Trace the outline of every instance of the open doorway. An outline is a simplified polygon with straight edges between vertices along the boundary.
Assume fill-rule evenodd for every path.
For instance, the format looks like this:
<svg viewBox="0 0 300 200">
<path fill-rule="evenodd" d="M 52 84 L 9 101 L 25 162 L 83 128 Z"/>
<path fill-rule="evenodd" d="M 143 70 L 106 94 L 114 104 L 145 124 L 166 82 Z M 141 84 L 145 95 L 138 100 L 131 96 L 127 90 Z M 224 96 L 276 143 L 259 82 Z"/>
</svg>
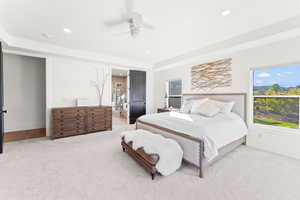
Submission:
<svg viewBox="0 0 300 200">
<path fill-rule="evenodd" d="M 4 91 L 4 108 L 8 111 L 4 118 L 4 142 L 8 142 L 46 136 L 46 78 L 46 60 L 47 59 L 20 55 L 4 53 L 3 58 L 3 69 Z"/>
<path fill-rule="evenodd" d="M 128 70 L 118 69 L 112 69 L 112 100 L 113 122 L 115 125 L 128 123 Z"/>
</svg>

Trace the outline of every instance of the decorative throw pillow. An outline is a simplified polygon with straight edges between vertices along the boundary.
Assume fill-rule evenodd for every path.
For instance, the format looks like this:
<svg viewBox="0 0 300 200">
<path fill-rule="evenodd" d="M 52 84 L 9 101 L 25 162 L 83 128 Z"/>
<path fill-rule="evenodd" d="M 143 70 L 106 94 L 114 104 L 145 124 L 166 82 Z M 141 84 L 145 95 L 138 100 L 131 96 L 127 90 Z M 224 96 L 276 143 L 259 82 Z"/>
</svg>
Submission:
<svg viewBox="0 0 300 200">
<path fill-rule="evenodd" d="M 219 107 L 214 103 L 210 101 L 205 101 L 200 107 L 199 105 L 198 112 L 198 113 L 204 116 L 208 117 L 212 117 L 219 113 L 221 111 L 220 107 Z"/>
<path fill-rule="evenodd" d="M 220 108 L 220 112 L 222 113 L 226 113 L 226 114 L 231 112 L 233 107 L 235 103 L 236 102 L 231 101 L 229 102 L 225 102 L 214 100 L 209 100 L 213 103 Z"/>
<path fill-rule="evenodd" d="M 193 114 L 198 114 L 199 107 L 201 107 L 201 106 L 204 102 L 208 101 L 208 98 L 204 98 L 202 99 L 196 100 L 192 100 L 192 104 L 190 113 Z"/>
</svg>

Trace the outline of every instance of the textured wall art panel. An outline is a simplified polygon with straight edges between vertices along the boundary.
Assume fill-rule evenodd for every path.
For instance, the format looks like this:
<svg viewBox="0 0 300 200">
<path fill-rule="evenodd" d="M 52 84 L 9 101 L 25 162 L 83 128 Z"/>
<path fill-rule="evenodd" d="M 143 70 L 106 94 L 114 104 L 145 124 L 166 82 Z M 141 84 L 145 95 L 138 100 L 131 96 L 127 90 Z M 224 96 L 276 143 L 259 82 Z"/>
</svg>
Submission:
<svg viewBox="0 0 300 200">
<path fill-rule="evenodd" d="M 208 90 L 220 87 L 230 87 L 232 84 L 232 71 L 231 67 L 232 59 L 230 58 L 228 59 L 219 60 L 217 61 L 193 66 L 191 70 L 191 84 L 192 90 Z"/>
</svg>

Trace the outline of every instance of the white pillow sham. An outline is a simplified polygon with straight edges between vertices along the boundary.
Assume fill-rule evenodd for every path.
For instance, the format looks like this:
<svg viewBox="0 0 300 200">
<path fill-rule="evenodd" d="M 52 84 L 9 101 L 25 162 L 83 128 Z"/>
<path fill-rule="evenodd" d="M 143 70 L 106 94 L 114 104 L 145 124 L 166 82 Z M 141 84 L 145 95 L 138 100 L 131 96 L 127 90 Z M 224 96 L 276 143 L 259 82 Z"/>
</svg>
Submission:
<svg viewBox="0 0 300 200">
<path fill-rule="evenodd" d="M 202 99 L 196 100 L 192 100 L 191 103 L 192 104 L 190 112 L 192 114 L 197 114 L 200 112 L 198 111 L 200 107 L 201 107 L 204 102 L 208 101 L 208 98 L 204 98 Z"/>
<path fill-rule="evenodd" d="M 202 106 L 199 106 L 198 111 L 197 109 L 198 114 L 202 115 L 206 117 L 212 117 L 219 113 L 221 111 L 220 107 L 217 106 L 214 102 L 210 101 L 205 101 L 205 102 L 200 105 Z"/>
<path fill-rule="evenodd" d="M 210 101 L 216 105 L 216 106 L 220 108 L 220 112 L 222 113 L 226 113 L 226 114 L 231 112 L 235 103 L 236 102 L 231 101 L 227 102 L 225 102 L 214 100 L 208 100 Z"/>
</svg>

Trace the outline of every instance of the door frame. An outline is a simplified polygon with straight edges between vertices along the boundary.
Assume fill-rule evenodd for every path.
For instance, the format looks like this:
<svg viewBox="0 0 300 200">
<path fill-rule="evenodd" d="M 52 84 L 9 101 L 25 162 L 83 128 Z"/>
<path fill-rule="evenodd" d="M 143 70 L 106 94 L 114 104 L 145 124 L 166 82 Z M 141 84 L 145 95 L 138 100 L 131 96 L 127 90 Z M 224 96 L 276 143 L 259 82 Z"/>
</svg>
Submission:
<svg viewBox="0 0 300 200">
<path fill-rule="evenodd" d="M 130 104 L 129 106 L 130 100 L 130 80 L 129 71 L 131 70 L 142 71 L 146 72 L 146 100 L 147 98 L 146 105 L 146 114 L 152 112 L 152 98 L 153 100 L 152 94 L 153 96 L 151 84 L 153 83 L 152 80 L 152 76 L 153 70 L 151 69 L 143 69 L 126 67 L 112 66 L 111 65 L 111 70 L 116 69 L 127 71 L 127 100 L 128 104 L 127 121 L 128 125 L 130 121 Z M 111 73 L 111 77 L 112 79 L 112 75 Z M 112 102 L 111 103 L 112 105 Z"/>
<path fill-rule="evenodd" d="M 145 70 L 139 70 L 133 69 L 135 70 L 129 70 L 129 77 L 131 77 L 131 73 L 139 73 L 143 72 L 145 79 L 143 82 L 144 82 L 145 89 L 144 93 L 145 91 L 145 99 L 143 100 L 144 104 L 144 112 L 142 113 L 147 114 L 147 92 L 148 94 L 147 89 L 147 76 L 148 72 Z M 131 112 L 130 110 L 132 106 L 133 105 L 132 102 L 132 98 L 130 97 L 129 106 L 130 109 L 129 110 L 129 124 L 134 124 L 136 119 L 132 121 L 130 114 Z M 131 83 L 132 85 L 131 80 L 130 78 L 129 85 L 129 89 L 130 87 L 129 93 L 129 97 L 130 95 L 131 97 Z M 134 102 L 136 103 L 138 102 L 136 101 Z M 137 101 L 139 102 L 141 102 L 141 101 Z M 132 80 L 134 80 L 133 78 Z"/>
<path fill-rule="evenodd" d="M 4 153 L 3 152 L 4 132 L 4 117 L 3 108 L 4 102 L 3 89 L 4 91 L 3 83 L 4 85 L 3 78 L 3 55 L 2 42 L 0 41 L 0 74 L 1 78 L 0 79 L 0 112 L 1 116 L 0 125 L 0 154 Z"/>
<path fill-rule="evenodd" d="M 4 48 L 3 53 L 17 55 L 24 56 L 28 56 L 32 57 L 41 58 L 45 59 L 45 70 L 46 84 L 45 82 L 46 88 L 45 87 L 46 93 L 46 106 L 45 110 L 46 116 L 46 136 L 51 136 L 51 118 L 52 98 L 52 87 L 50 87 L 52 84 L 52 72 L 51 68 L 52 62 L 52 57 L 44 54 L 34 53 L 30 53 L 22 51 L 9 50 L 5 50 Z"/>
</svg>

